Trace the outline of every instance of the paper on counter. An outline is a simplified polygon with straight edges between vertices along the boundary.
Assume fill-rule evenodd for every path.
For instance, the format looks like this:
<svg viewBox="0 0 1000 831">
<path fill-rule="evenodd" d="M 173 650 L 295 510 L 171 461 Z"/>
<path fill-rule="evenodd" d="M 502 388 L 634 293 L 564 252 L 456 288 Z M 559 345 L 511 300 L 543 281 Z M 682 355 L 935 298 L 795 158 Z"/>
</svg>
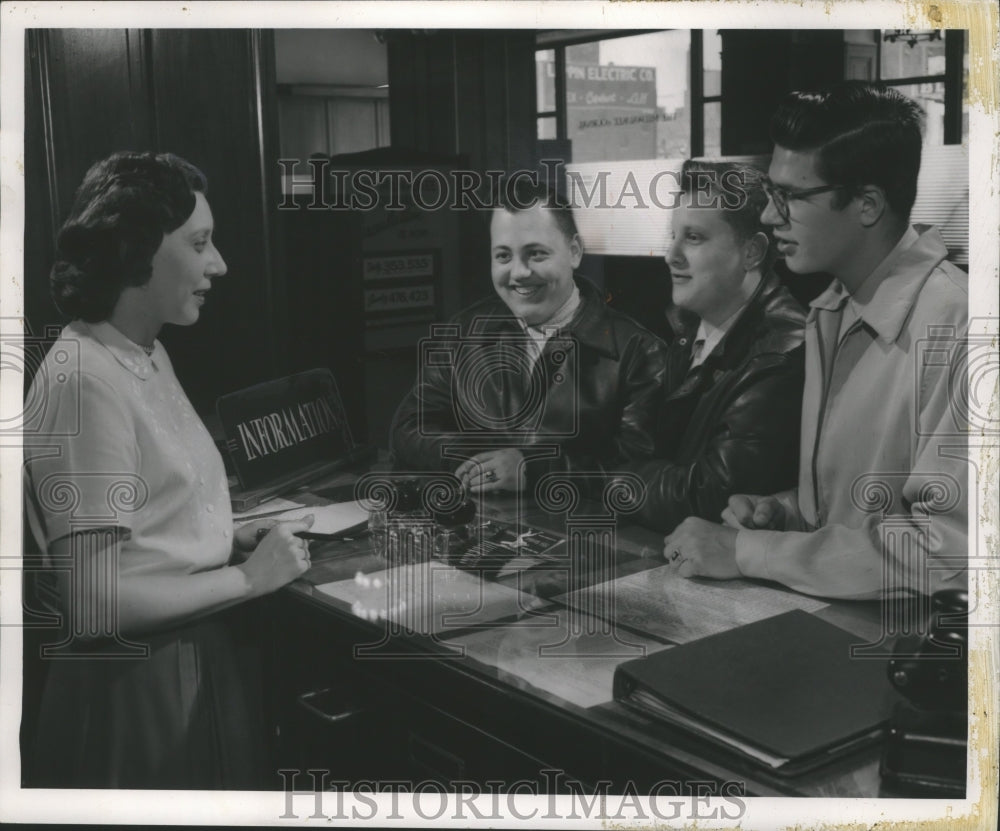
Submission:
<svg viewBox="0 0 1000 831">
<path fill-rule="evenodd" d="M 812 597 L 743 580 L 714 581 L 700 578 L 687 579 L 665 565 L 555 597 L 557 601 L 603 618 L 613 618 L 631 628 L 677 644 L 683 643 L 797 609 L 812 613 L 827 606 L 826 602 Z"/>
<path fill-rule="evenodd" d="M 253 508 L 243 512 L 233 514 L 233 518 L 235 522 L 243 522 L 251 520 L 262 515 L 272 515 L 281 512 L 303 507 L 302 503 L 295 502 L 281 498 L 274 498 L 262 503 Z"/>
<path fill-rule="evenodd" d="M 605 623 L 568 609 L 558 609 L 544 614 L 553 624 L 544 626 L 529 618 L 511 625 L 462 635 L 449 641 L 450 646 L 463 646 L 466 654 L 484 664 L 496 667 L 503 682 L 522 688 L 528 685 L 584 708 L 613 701 L 613 681 L 615 668 L 624 661 L 645 656 L 670 647 L 630 632 L 616 632 Z"/>
<path fill-rule="evenodd" d="M 481 626 L 497 620 L 522 614 L 536 602 L 532 597 L 509 587 L 487 581 L 437 561 L 427 561 L 398 567 L 316 586 L 318 591 L 349 604 L 354 615 L 374 621 L 388 620 L 399 625 L 403 630 L 426 635 L 442 635 L 472 626 Z"/>
<path fill-rule="evenodd" d="M 291 521 L 303 518 L 311 514 L 315 517 L 315 521 L 309 530 L 314 533 L 329 534 L 337 534 L 367 522 L 368 518 L 368 511 L 355 501 L 319 506 L 309 506 L 301 507 L 270 517 L 282 521 Z"/>
</svg>

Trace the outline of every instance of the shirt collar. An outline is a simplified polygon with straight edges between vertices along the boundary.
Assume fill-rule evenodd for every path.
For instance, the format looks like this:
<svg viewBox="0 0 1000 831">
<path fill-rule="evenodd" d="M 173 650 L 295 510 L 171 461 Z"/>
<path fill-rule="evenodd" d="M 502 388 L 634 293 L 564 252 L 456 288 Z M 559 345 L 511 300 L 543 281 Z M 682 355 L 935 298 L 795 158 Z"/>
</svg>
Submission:
<svg viewBox="0 0 1000 831">
<path fill-rule="evenodd" d="M 834 280 L 829 288 L 811 303 L 812 308 L 833 311 L 839 310 L 850 298 L 858 316 L 886 342 L 894 342 L 900 332 L 919 291 L 927 276 L 947 255 L 947 250 L 937 229 L 926 226 L 914 226 L 907 230 L 892 250 L 851 296 L 839 281 Z"/>
<path fill-rule="evenodd" d="M 703 319 L 700 320 L 695 340 L 704 340 L 702 355 L 707 356 L 731 328 L 747 304 L 745 303 L 739 307 L 724 321 L 716 326 Z"/>
<path fill-rule="evenodd" d="M 579 294 L 579 304 L 571 318 L 563 328 L 564 332 L 583 345 L 592 348 L 614 360 L 618 359 L 620 354 L 615 333 L 616 328 L 612 314 L 596 286 L 585 278 L 575 274 L 574 278 Z M 479 308 L 484 312 L 476 316 L 471 334 L 501 333 L 505 331 L 524 331 L 523 326 L 498 296 L 495 294 Z"/>
<path fill-rule="evenodd" d="M 712 338 L 712 346 L 716 345 L 734 326 L 749 306 L 760 298 L 771 292 L 780 283 L 772 270 L 766 274 L 755 268 L 759 276 L 756 286 L 747 300 L 728 318 L 716 327 L 700 318 L 696 314 L 671 303 L 665 311 L 665 316 L 676 337 L 685 336 L 690 337 L 694 340 L 704 339 L 705 343 L 701 354 L 706 357 L 710 354 L 708 338 Z"/>
<path fill-rule="evenodd" d="M 893 269 L 905 251 L 910 248 L 919 238 L 919 234 L 912 227 L 908 227 L 906 231 L 894 247 L 873 272 L 866 278 L 852 295 L 853 300 L 860 308 L 869 305 L 878 288 Z"/>
<path fill-rule="evenodd" d="M 535 337 L 547 338 L 570 323 L 578 308 L 581 300 L 579 288 L 574 282 L 573 291 L 564 303 L 548 320 L 541 324 L 529 326 L 520 318 L 516 318 L 520 326 Z"/>
<path fill-rule="evenodd" d="M 109 322 L 87 323 L 80 321 L 81 325 L 88 328 L 93 337 L 102 344 L 121 366 L 143 381 L 147 380 L 156 369 L 156 362 L 162 347 L 158 340 L 154 340 L 154 351 L 150 356 L 137 344 L 130 340 Z"/>
</svg>

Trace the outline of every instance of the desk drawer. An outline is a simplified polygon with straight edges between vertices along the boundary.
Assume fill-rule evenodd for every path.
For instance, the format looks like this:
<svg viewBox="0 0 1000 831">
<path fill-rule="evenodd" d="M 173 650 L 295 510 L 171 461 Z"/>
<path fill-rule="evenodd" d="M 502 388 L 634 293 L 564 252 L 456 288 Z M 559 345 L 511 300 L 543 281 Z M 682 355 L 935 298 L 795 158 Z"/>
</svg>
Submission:
<svg viewBox="0 0 1000 831">
<path fill-rule="evenodd" d="M 471 781 L 484 785 L 489 780 L 501 780 L 509 784 L 519 781 L 536 782 L 540 792 L 545 792 L 547 781 L 541 771 L 549 767 L 546 763 L 482 731 L 432 708 L 414 702 L 409 710 L 407 733 L 407 760 L 417 781 L 429 779 L 439 782 L 446 787 L 456 781 Z"/>
</svg>

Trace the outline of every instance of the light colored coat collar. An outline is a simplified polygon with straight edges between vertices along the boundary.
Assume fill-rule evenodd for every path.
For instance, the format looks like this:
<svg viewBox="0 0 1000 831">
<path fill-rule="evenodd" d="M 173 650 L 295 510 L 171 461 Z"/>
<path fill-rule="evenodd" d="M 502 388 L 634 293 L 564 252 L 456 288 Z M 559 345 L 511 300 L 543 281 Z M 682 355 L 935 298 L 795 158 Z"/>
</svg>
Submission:
<svg viewBox="0 0 1000 831">
<path fill-rule="evenodd" d="M 886 344 L 894 343 L 899 336 L 928 276 L 948 254 L 938 229 L 927 226 L 910 227 L 891 252 L 863 283 L 852 298 L 859 316 Z M 814 321 L 818 310 L 837 311 L 851 296 L 839 281 L 834 281 L 831 286 L 812 302 L 808 322 Z"/>
</svg>

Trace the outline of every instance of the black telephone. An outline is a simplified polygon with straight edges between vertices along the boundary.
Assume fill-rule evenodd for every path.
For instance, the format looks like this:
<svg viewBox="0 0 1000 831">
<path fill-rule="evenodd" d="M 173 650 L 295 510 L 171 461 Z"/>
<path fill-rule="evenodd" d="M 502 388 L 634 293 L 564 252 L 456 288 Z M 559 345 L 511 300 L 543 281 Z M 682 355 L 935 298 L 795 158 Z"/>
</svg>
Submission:
<svg viewBox="0 0 1000 831">
<path fill-rule="evenodd" d="M 927 637 L 905 636 L 898 639 L 888 666 L 889 680 L 898 692 L 908 700 L 895 706 L 880 767 L 882 782 L 894 790 L 914 795 L 964 797 L 966 784 L 968 688 L 968 594 L 966 590 L 950 589 L 937 592 L 931 597 L 930 630 Z"/>
</svg>

